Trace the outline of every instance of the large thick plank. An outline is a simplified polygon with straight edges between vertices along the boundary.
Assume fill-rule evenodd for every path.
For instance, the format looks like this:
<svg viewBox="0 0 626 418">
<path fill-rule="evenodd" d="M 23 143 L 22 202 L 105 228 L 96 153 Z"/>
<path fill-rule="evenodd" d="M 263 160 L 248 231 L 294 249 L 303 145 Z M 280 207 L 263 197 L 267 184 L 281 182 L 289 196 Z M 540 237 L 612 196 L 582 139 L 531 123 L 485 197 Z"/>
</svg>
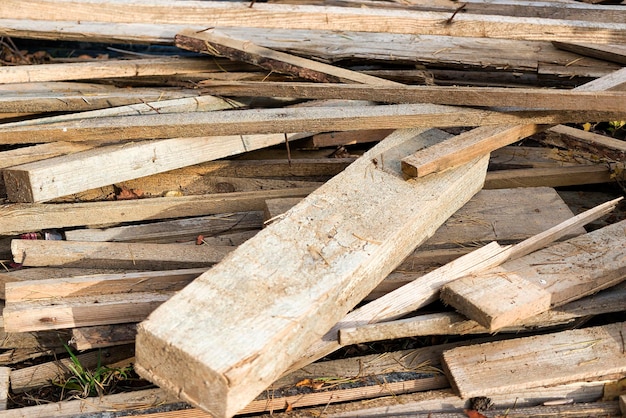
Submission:
<svg viewBox="0 0 626 418">
<path fill-rule="evenodd" d="M 626 258 L 617 255 L 621 249 L 626 248 L 626 237 L 624 233 L 626 221 L 622 221 L 552 246 L 480 273 L 458 279 L 444 286 L 440 295 L 443 301 L 490 330 L 494 331 L 546 311 L 552 307 L 556 307 L 614 285 L 626 279 Z"/>
<path fill-rule="evenodd" d="M 235 26 L 293 29 L 319 29 L 341 31 L 353 31 L 406 33 L 425 35 L 468 36 L 493 38 L 573 41 L 603 43 L 622 43 L 626 38 L 623 23 L 613 23 L 568 21 L 538 18 L 463 14 L 459 13 L 451 24 L 446 23 L 451 16 L 450 12 L 430 12 L 361 8 L 348 8 L 300 5 L 256 4 L 250 9 L 247 3 L 227 4 L 215 1 L 194 2 L 173 7 L 172 2 L 166 1 L 149 4 L 137 0 L 130 2 L 110 2 L 105 5 L 92 2 L 80 2 L 80 7 L 69 8 L 67 0 L 35 0 L 24 3 L 17 0 L 8 0 L 0 6 L 0 18 L 114 23 L 179 24 L 183 23 L 200 31 L 208 27 Z"/>
<path fill-rule="evenodd" d="M 453 213 L 481 188 L 487 157 L 474 162 L 464 168 L 417 182 L 404 180 L 399 170 L 399 158 L 410 150 L 443 139 L 441 131 L 404 130 L 395 132 L 291 210 L 279 221 L 273 224 L 242 245 L 224 261 L 200 277 L 159 308 L 138 328 L 136 369 L 143 375 L 168 390 L 218 416 L 232 416 L 288 368 L 310 343 L 320 337 Z M 197 321 L 181 323 L 181 314 L 191 308 Z M 212 342 L 210 348 L 206 346 L 208 334 Z M 208 314 L 209 322 L 199 319 Z M 400 203 L 410 197 L 406 204 Z"/>
<path fill-rule="evenodd" d="M 559 89 L 520 88 L 516 89 L 497 87 L 431 86 L 411 86 L 338 84 L 334 83 L 276 82 L 269 83 L 264 82 L 241 81 L 237 82 L 209 82 L 202 85 L 209 93 L 223 96 L 278 97 L 287 97 L 317 99 L 337 99 L 366 100 L 387 103 L 426 103 L 468 106 L 501 107 L 517 107 L 530 109 L 587 110 L 616 110 L 626 108 L 626 93 L 613 91 L 595 92 Z"/>
<path fill-rule="evenodd" d="M 293 189 L 266 190 L 251 192 L 220 193 L 196 196 L 170 197 L 104 202 L 48 204 L 8 204 L 0 206 L 3 215 L 0 219 L 0 234 L 11 235 L 45 229 L 64 228 L 75 226 L 100 225 L 105 224 L 200 216 L 222 213 L 256 210 L 263 210 L 266 199 L 284 197 L 305 196 L 316 188 L 291 188 Z"/>
<path fill-rule="evenodd" d="M 267 109 L 229 110 L 218 112 L 199 112 L 101 118 L 90 120 L 11 128 L 0 128 L 0 144 L 33 143 L 59 141 L 105 141 L 118 142 L 123 140 L 258 134 L 293 132 L 313 132 L 335 130 L 339 131 L 367 129 L 493 125 L 520 124 L 554 124 L 570 122 L 617 120 L 623 116 L 622 111 L 572 111 L 516 110 L 499 111 L 426 104 L 401 104 L 393 105 L 336 107 L 332 106 Z"/>
<path fill-rule="evenodd" d="M 477 155 L 495 150 L 548 127 L 540 127 L 535 123 L 534 125 L 516 126 L 504 126 L 492 128 L 482 126 L 461 134 L 446 142 L 417 152 L 413 155 L 407 157 L 402 161 L 403 172 L 408 176 L 418 177 L 449 168 L 470 160 Z M 621 69 L 604 77 L 597 79 L 576 88 L 575 91 L 592 92 L 616 89 L 626 82 L 626 69 Z"/>
<path fill-rule="evenodd" d="M 456 348 L 443 353 L 443 357 L 447 375 L 462 398 L 468 398 L 474 396 L 489 396 L 493 394 L 511 392 L 536 387 L 567 383 L 606 376 L 626 372 L 626 356 L 624 356 L 624 334 L 626 330 L 625 322 L 607 325 L 549 334 Z"/>
</svg>

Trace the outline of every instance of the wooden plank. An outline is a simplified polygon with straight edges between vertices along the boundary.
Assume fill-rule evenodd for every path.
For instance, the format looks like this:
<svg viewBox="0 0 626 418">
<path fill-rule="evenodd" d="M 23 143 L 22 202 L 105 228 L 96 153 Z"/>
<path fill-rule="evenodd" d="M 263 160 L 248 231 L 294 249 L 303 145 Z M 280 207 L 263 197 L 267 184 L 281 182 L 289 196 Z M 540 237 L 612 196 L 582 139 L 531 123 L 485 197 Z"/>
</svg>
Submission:
<svg viewBox="0 0 626 418">
<path fill-rule="evenodd" d="M 65 401 L 21 408 L 12 409 L 0 412 L 1 418 L 46 418 L 51 416 L 69 418 L 75 417 L 89 413 L 109 413 L 112 411 L 145 411 L 163 404 L 175 402 L 175 398 L 158 389 L 146 389 L 137 391 L 84 399 Z"/>
<path fill-rule="evenodd" d="M 163 25 L 184 23 L 198 30 L 222 26 L 239 26 L 292 29 L 321 29 L 325 30 L 406 33 L 425 35 L 466 36 L 472 37 L 570 41 L 604 43 L 621 43 L 625 40 L 623 23 L 584 22 L 504 16 L 458 14 L 452 24 L 444 24 L 451 17 L 449 12 L 428 12 L 363 8 L 348 8 L 300 5 L 256 4 L 252 9 L 246 4 L 231 5 L 213 1 L 197 3 L 176 7 L 176 13 L 172 13 L 171 1 L 147 5 L 141 1 L 115 2 L 106 7 L 90 2 L 81 2 L 81 7 L 76 9 L 65 7 L 66 1 L 52 0 L 39 0 L 31 2 L 26 6 L 17 0 L 9 0 L 0 7 L 0 19 L 21 19 L 116 23 L 139 23 Z"/>
<path fill-rule="evenodd" d="M 220 136 L 165 139 L 102 147 L 15 166 L 2 170 L 8 199 L 14 202 L 44 202 L 59 197 L 86 190 L 166 171 L 215 159 L 222 158 L 285 142 L 285 134 L 272 135 Z M 134 164 L 127 164 L 130 159 Z"/>
<path fill-rule="evenodd" d="M 249 192 L 220 193 L 197 196 L 168 197 L 121 201 L 59 204 L 10 204 L 0 205 L 3 215 L 0 219 L 0 234 L 11 235 L 37 230 L 92 225 L 113 224 L 127 222 L 177 218 L 253 210 L 263 210 L 265 199 L 282 197 L 305 196 L 316 188 L 291 188 L 293 189 L 268 190 Z"/>
<path fill-rule="evenodd" d="M 608 325 L 496 342 L 452 349 L 444 352 L 443 356 L 446 373 L 462 398 L 468 398 L 474 396 L 487 396 L 535 387 L 546 386 L 584 380 L 626 371 L 626 360 L 622 335 L 626 330 L 624 322 Z M 502 370 L 507 370 L 506 374 L 502 375 Z"/>
<path fill-rule="evenodd" d="M 348 328 L 339 329 L 339 342 L 343 345 L 357 344 L 380 340 L 435 335 L 450 335 L 489 334 L 490 330 L 458 313 L 450 312 L 425 314 L 403 319 Z M 574 323 L 578 318 L 612 312 L 618 312 L 626 309 L 626 285 L 622 283 L 611 288 L 551 310 L 547 311 L 508 327 L 501 328 L 498 332 L 519 332 L 523 330 L 544 328 L 559 325 Z"/>
<path fill-rule="evenodd" d="M 615 179 L 614 174 L 619 171 L 606 166 L 607 165 L 599 165 L 586 165 L 562 167 L 501 170 L 489 172 L 485 184 L 485 189 L 491 189 L 525 187 L 555 187 L 605 183 L 612 183 Z"/>
<path fill-rule="evenodd" d="M 68 344 L 77 350 L 82 351 L 91 349 L 108 347 L 118 345 L 134 343 L 136 335 L 136 324 L 126 324 L 108 325 L 72 328 L 71 331 L 72 334 Z"/>
<path fill-rule="evenodd" d="M 391 133 L 391 130 L 379 129 L 374 130 L 347 132 L 333 132 L 316 134 L 309 138 L 301 141 L 302 146 L 314 148 L 319 147 L 331 147 L 341 145 L 348 145 L 360 143 L 378 142 Z"/>
<path fill-rule="evenodd" d="M 100 228 L 78 229 L 64 232 L 67 241 L 97 241 L 101 242 L 108 241 L 123 242 L 133 241 L 154 242 L 190 240 L 195 239 L 198 235 L 211 236 L 231 232 L 259 229 L 263 226 L 262 211 L 252 211 L 246 212 L 230 213 L 168 221 L 108 228 Z"/>
<path fill-rule="evenodd" d="M 559 306 L 619 283 L 626 278 L 626 261 L 615 257 L 615 249 L 626 246 L 624 231 L 626 221 L 623 221 L 549 247 L 472 276 L 467 276 L 446 284 L 441 291 L 441 299 L 465 315 L 492 331 L 524 320 L 547 310 L 551 307 Z"/>
<path fill-rule="evenodd" d="M 582 150 L 591 153 L 597 157 L 610 159 L 616 161 L 626 162 L 626 144 L 621 140 L 592 132 L 586 131 L 563 125 L 558 125 L 547 130 L 545 138 L 540 138 L 541 142 L 570 149 Z"/>
<path fill-rule="evenodd" d="M 608 45 L 602 45 L 590 43 L 570 42 L 562 42 L 554 41 L 553 43 L 557 48 L 580 54 L 581 55 L 588 56 L 613 62 L 624 65 L 626 65 L 626 47 L 618 44 Z"/>
<path fill-rule="evenodd" d="M 318 338 L 360 300 L 417 246 L 481 187 L 487 160 L 484 158 L 448 175 L 431 177 L 425 182 L 406 182 L 399 173 L 399 157 L 408 151 L 445 138 L 440 131 L 407 130 L 394 133 L 290 211 L 289 215 L 265 229 L 242 245 L 223 262 L 200 277 L 159 308 L 138 327 L 136 368 L 141 375 L 218 416 L 231 416 L 242 408 L 286 369 L 308 344 Z M 195 316 L 211 315 L 210 327 L 195 328 L 195 323 L 180 324 L 180 314 L 193 306 Z M 266 287 L 277 279 L 283 294 L 272 284 L 272 297 L 263 297 Z M 213 343 L 210 351 L 205 347 L 206 335 L 211 335 Z M 411 207 L 397 203 L 410 195 Z M 177 367 L 155 367 L 156 364 L 171 364 Z M 301 299 L 298 294 L 307 299 L 306 303 L 294 302 Z M 298 234 L 298 240 L 284 239 Z M 241 306 L 242 294 L 248 295 Z M 162 350 L 163 343 L 171 348 Z"/>
<path fill-rule="evenodd" d="M 392 129 L 418 127 L 438 127 L 517 124 L 553 124 L 594 120 L 617 120 L 623 116 L 623 112 L 519 110 L 498 111 L 425 104 L 401 104 L 397 105 L 355 106 L 338 108 L 329 106 L 268 109 L 226 110 L 219 112 L 199 112 L 134 116 L 127 116 L 122 118 L 108 117 L 82 121 L 10 128 L 0 128 L 0 144 L 34 143 L 60 141 L 107 141 L 116 142 L 133 139 L 159 139 L 168 138 L 301 132 L 361 130 L 366 129 Z"/>
<path fill-rule="evenodd" d="M 38 113 L 60 111 L 85 111 L 150 102 L 161 100 L 165 101 L 175 99 L 198 96 L 198 92 L 190 89 L 154 88 L 124 88 L 86 83 L 72 83 L 68 82 L 40 83 L 31 82 L 16 84 L 0 84 L 0 112 Z"/>
<path fill-rule="evenodd" d="M 439 291 L 444 285 L 456 279 L 483 271 L 494 266 L 498 266 L 506 261 L 520 257 L 542 248 L 592 220 L 597 218 L 611 211 L 620 199 L 616 199 L 571 218 L 543 232 L 512 246 L 502 247 L 495 241 L 465 255 L 461 256 L 409 283 L 383 296 L 352 311 L 314 344 L 312 344 L 302 358 L 294 363 L 290 370 L 302 367 L 340 348 L 337 336 L 338 329 L 395 319 L 435 301 L 438 297 Z"/>
<path fill-rule="evenodd" d="M 227 57 L 231 59 L 253 64 L 274 72 L 283 73 L 320 82 L 353 82 L 371 85 L 398 85 L 399 83 L 326 64 L 300 57 L 276 51 L 256 45 L 249 40 L 240 40 L 233 38 L 213 28 L 199 32 L 193 29 L 186 29 L 177 34 L 175 38 L 175 43 L 179 48 L 201 53 Z M 344 98 L 342 97 L 330 97 L 334 98 Z"/>
<path fill-rule="evenodd" d="M 11 244 L 14 261 L 25 266 L 34 267 L 53 266 L 99 268 L 116 268 L 158 270 L 205 267 L 217 263 L 235 247 L 229 246 L 224 246 L 165 244 L 108 242 L 95 242 L 15 239 Z"/>
<path fill-rule="evenodd" d="M 423 176 L 433 172 L 457 165 L 469 160 L 478 154 L 492 151 L 503 146 L 508 145 L 524 137 L 545 129 L 536 124 L 524 126 L 507 126 L 492 128 L 482 126 L 473 130 L 457 136 L 450 142 L 419 151 L 415 154 L 404 159 L 402 163 L 403 171 L 407 176 L 416 177 Z M 626 69 L 622 69 L 611 74 L 578 87 L 574 90 L 586 92 L 592 92 L 615 89 L 626 82 Z"/>
<path fill-rule="evenodd" d="M 69 297 L 57 302 L 49 299 L 10 303 L 3 312 L 5 330 L 9 332 L 21 332 L 40 331 L 114 324 L 135 323 L 143 320 L 160 305 L 172 297 L 175 292 L 171 291 L 155 291 L 151 292 L 137 292 L 125 294 L 118 293 L 93 296 L 83 296 Z"/>
<path fill-rule="evenodd" d="M 626 415 L 626 395 L 621 395 L 619 398 L 619 405 L 622 415 Z"/>
<path fill-rule="evenodd" d="M 11 390 L 15 393 L 20 393 L 45 385 L 51 380 L 56 380 L 71 373 L 68 367 L 73 361 L 69 358 L 65 358 L 49 362 L 12 371 L 11 374 Z M 110 348 L 77 355 L 80 362 L 83 367 L 88 368 L 96 367 L 101 360 L 105 365 L 115 363 L 128 359 L 132 357 L 132 345 Z"/>
<path fill-rule="evenodd" d="M 559 89 L 483 87 L 445 86 L 416 86 L 396 85 L 399 83 L 366 86 L 350 84 L 335 84 L 324 81 L 323 83 L 288 82 L 259 82 L 249 81 L 227 82 L 208 82 L 203 84 L 203 89 L 212 94 L 222 96 L 277 97 L 287 97 L 313 99 L 342 99 L 375 101 L 386 103 L 427 103 L 466 106 L 505 107 L 515 107 L 531 109 L 580 110 L 616 110 L 626 108 L 626 93 L 611 91 L 595 92 Z"/>
<path fill-rule="evenodd" d="M 216 66 L 208 61 L 200 59 L 169 57 L 128 60 L 96 60 L 88 62 L 52 64 L 7 66 L 0 68 L 0 83 L 20 83 L 77 80 L 111 78 L 182 74 L 215 70 Z"/>
<path fill-rule="evenodd" d="M 158 291 L 177 291 L 207 270 L 206 268 L 188 269 L 110 274 L 87 275 L 55 279 L 23 281 L 6 284 L 5 300 L 9 303 L 46 299 L 60 299 L 69 297 L 96 296 L 107 294 Z"/>
</svg>

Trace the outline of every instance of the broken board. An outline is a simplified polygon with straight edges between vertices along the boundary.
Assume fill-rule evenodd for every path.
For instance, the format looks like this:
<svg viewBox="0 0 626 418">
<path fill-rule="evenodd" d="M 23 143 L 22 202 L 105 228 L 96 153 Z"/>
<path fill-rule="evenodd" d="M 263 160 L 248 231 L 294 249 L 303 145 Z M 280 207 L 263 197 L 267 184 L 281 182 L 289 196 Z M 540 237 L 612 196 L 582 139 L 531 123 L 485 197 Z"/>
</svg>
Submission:
<svg viewBox="0 0 626 418">
<path fill-rule="evenodd" d="M 138 329 L 135 367 L 140 374 L 186 401 L 201 407 L 217 417 L 232 416 L 244 407 L 288 368 L 312 342 L 317 340 L 363 298 L 413 250 L 435 232 L 437 228 L 480 189 L 484 180 L 488 156 L 484 156 L 458 169 L 419 180 L 404 180 L 400 168 L 400 159 L 418 149 L 445 139 L 448 135 L 437 130 L 412 129 L 395 132 L 288 212 L 280 219 L 243 244 L 224 260 L 158 308 Z"/>
</svg>

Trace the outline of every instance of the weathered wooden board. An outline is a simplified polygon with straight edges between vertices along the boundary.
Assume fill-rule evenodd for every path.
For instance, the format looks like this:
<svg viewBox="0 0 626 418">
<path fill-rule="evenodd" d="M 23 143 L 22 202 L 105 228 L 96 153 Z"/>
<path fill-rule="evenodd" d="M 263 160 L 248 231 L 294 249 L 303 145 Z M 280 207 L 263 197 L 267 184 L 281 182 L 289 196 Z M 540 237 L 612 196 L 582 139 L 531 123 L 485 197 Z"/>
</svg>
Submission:
<svg viewBox="0 0 626 418">
<path fill-rule="evenodd" d="M 92 225 L 114 224 L 127 222 L 177 218 L 254 210 L 263 210 L 266 199 L 284 197 L 305 196 L 316 188 L 310 187 L 248 192 L 220 193 L 195 196 L 167 197 L 133 200 L 122 200 L 84 203 L 36 204 L 6 204 L 0 206 L 3 215 L 0 219 L 0 234 L 11 235 L 37 230 Z"/>
<path fill-rule="evenodd" d="M 557 48 L 587 56 L 614 62 L 622 65 L 626 65 L 626 46 L 617 44 L 609 45 L 602 45 L 590 43 L 570 42 L 561 42 L 555 41 L 553 43 Z"/>
<path fill-rule="evenodd" d="M 55 266 L 70 267 L 103 268 L 118 268 L 156 270 L 190 268 L 209 266 L 222 260 L 234 247 L 228 246 L 193 245 L 109 242 L 94 242 L 43 240 L 34 240 L 14 239 L 11 244 L 14 261 L 24 266 L 35 267 Z"/>
<path fill-rule="evenodd" d="M 112 2 L 105 5 L 91 2 L 81 2 L 81 7 L 72 8 L 66 7 L 67 0 L 44 0 L 32 1 L 26 4 L 17 0 L 7 0 L 0 6 L 0 19 L 22 19 L 114 23 L 138 23 L 163 25 L 183 23 L 197 30 L 204 30 L 210 27 L 233 26 L 294 29 L 321 29 L 325 30 L 406 33 L 424 35 L 436 35 L 539 40 L 551 40 L 605 43 L 621 43 L 626 39 L 623 23 L 584 22 L 534 18 L 464 14 L 459 13 L 452 24 L 446 24 L 451 14 L 447 12 L 431 12 L 362 8 L 349 8 L 302 5 L 256 4 L 250 9 L 247 3 L 227 4 L 215 1 L 197 2 L 186 5 L 175 5 L 166 1 L 150 5 L 140 1 L 124 2 Z"/>
<path fill-rule="evenodd" d="M 218 112 L 199 112 L 118 117 L 111 117 L 42 125 L 7 128 L 0 127 L 0 144 L 12 144 L 63 141 L 106 141 L 117 142 L 133 139 L 154 139 L 295 132 L 344 131 L 368 129 L 392 129 L 422 127 L 442 127 L 521 124 L 551 124 L 603 120 L 619 120 L 623 115 L 623 111 L 588 111 L 504 110 L 500 111 L 427 104 L 400 104 L 396 105 L 363 105 L 340 107 L 330 106 L 266 109 L 226 110 Z"/>
<path fill-rule="evenodd" d="M 218 416 L 232 416 L 289 367 L 309 343 L 320 337 L 453 213 L 482 187 L 487 158 L 475 161 L 463 169 L 419 181 L 404 181 L 399 170 L 399 158 L 408 151 L 442 139 L 446 136 L 439 131 L 404 130 L 394 133 L 287 213 L 280 221 L 273 224 L 242 245 L 224 261 L 200 277 L 159 308 L 138 328 L 136 369 L 143 375 L 168 390 Z M 181 322 L 181 313 L 190 309 L 197 320 Z M 207 314 L 207 322 L 199 319 Z M 406 205 L 399 203 L 408 198 Z"/>
<path fill-rule="evenodd" d="M 540 141 L 550 145 L 560 146 L 572 150 L 581 150 L 592 153 L 596 158 L 601 157 L 616 161 L 626 162 L 626 143 L 621 140 L 592 132 L 590 132 L 563 125 L 559 125 L 549 129 L 545 133 L 545 137 L 541 138 Z"/>
<path fill-rule="evenodd" d="M 489 172 L 485 184 L 485 189 L 491 189 L 525 187 L 554 187 L 571 186 L 604 183 L 610 183 L 614 181 L 616 174 L 620 179 L 625 175 L 616 170 L 606 165 L 598 164 L 596 165 L 585 165 L 545 168 L 535 168 L 519 169 L 501 170 Z"/>
<path fill-rule="evenodd" d="M 626 93 L 617 91 L 590 92 L 567 89 L 510 88 L 496 87 L 432 86 L 411 86 L 385 83 L 381 85 L 363 85 L 330 83 L 288 82 L 261 82 L 242 81 L 238 82 L 226 82 L 204 83 L 204 87 L 209 93 L 221 96 L 280 97 L 289 97 L 311 99 L 337 99 L 366 100 L 387 103 L 427 103 L 466 106 L 505 107 L 515 107 L 531 109 L 585 110 L 618 110 L 626 107 Z"/>
<path fill-rule="evenodd" d="M 231 156 L 245 152 L 285 142 L 285 134 L 273 134 L 271 135 L 242 135 L 163 139 L 102 147 L 11 167 L 3 170 L 3 175 L 8 198 L 13 202 L 41 202 L 82 191 L 170 170 L 207 161 Z"/>
<path fill-rule="evenodd" d="M 173 75 L 216 70 L 216 65 L 207 60 L 188 58 L 165 57 L 161 58 L 128 60 L 96 60 L 88 62 L 34 65 L 3 66 L 0 70 L 0 83 L 16 83 L 39 82 L 108 78 L 135 76 Z"/>
<path fill-rule="evenodd" d="M 573 238 L 475 275 L 463 277 L 444 286 L 440 295 L 443 301 L 490 330 L 495 331 L 505 326 L 522 321 L 549 309 L 583 297 L 619 283 L 626 278 L 626 258 L 616 255 L 615 250 L 626 248 L 625 220 L 584 235 Z"/>
<path fill-rule="evenodd" d="M 445 352 L 443 356 L 446 372 L 451 382 L 462 398 L 512 392 L 529 388 L 554 385 L 596 378 L 626 371 L 626 357 L 624 353 L 624 334 L 626 330 L 625 322 L 607 325 L 549 334 L 456 348 Z"/>
<path fill-rule="evenodd" d="M 136 324 L 132 323 L 130 324 L 104 325 L 100 326 L 78 327 L 71 329 L 71 337 L 69 340 L 69 345 L 80 351 L 117 345 L 134 343 L 136 335 Z"/>
</svg>

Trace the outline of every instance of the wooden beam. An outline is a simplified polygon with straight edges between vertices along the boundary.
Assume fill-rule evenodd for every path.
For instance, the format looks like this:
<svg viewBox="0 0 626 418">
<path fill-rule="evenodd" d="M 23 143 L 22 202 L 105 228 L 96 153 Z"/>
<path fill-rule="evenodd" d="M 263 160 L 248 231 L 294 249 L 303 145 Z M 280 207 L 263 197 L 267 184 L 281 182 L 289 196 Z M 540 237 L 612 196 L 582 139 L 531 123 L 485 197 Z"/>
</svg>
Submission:
<svg viewBox="0 0 626 418">
<path fill-rule="evenodd" d="M 129 324 L 105 325 L 100 326 L 78 327 L 71 329 L 71 337 L 68 344 L 77 350 L 82 351 L 97 348 L 101 348 L 125 344 L 129 344 L 134 343 L 136 335 L 136 324 L 133 323 Z"/>
<path fill-rule="evenodd" d="M 82 191 L 166 171 L 207 161 L 222 158 L 285 142 L 286 134 L 273 134 L 271 135 L 243 135 L 164 139 L 106 146 L 15 166 L 2 170 L 8 199 L 13 202 L 43 202 Z M 132 165 L 127 164 L 130 158 Z"/>
<path fill-rule="evenodd" d="M 626 261 L 615 257 L 615 249 L 625 247 L 624 229 L 626 221 L 622 221 L 584 235 L 559 243 L 475 275 L 464 277 L 446 284 L 441 290 L 441 299 L 465 315 L 492 331 L 517 323 L 547 310 L 615 285 L 626 278 Z"/>
<path fill-rule="evenodd" d="M 350 84 L 290 82 L 264 82 L 240 81 L 238 82 L 208 82 L 203 85 L 203 90 L 219 96 L 284 97 L 315 99 L 337 99 L 366 100 L 387 103 L 427 103 L 466 106 L 501 107 L 516 107 L 530 109 L 580 110 L 620 110 L 626 108 L 626 93 L 613 91 L 595 92 L 560 89 L 481 87 L 447 86 L 376 85 L 367 86 Z"/>
<path fill-rule="evenodd" d="M 75 226 L 114 224 L 127 222 L 177 218 L 253 210 L 263 210 L 266 199 L 282 197 L 305 196 L 316 188 L 293 188 L 278 190 L 267 190 L 251 192 L 218 193 L 209 195 L 155 198 L 134 200 L 81 203 L 41 204 L 8 204 L 0 206 L 3 212 L 0 222 L 0 234 L 11 235 L 45 229 L 64 228 Z"/>
<path fill-rule="evenodd" d="M 439 131 L 404 130 L 394 133 L 320 188 L 282 218 L 242 245 L 223 262 L 200 277 L 155 311 L 138 329 L 136 368 L 141 375 L 218 416 L 230 416 L 236 413 L 290 366 L 308 345 L 319 337 L 370 291 L 414 249 L 482 186 L 487 159 L 483 158 L 459 170 L 421 182 L 405 181 L 399 173 L 399 157 L 417 148 L 446 137 Z M 196 328 L 195 323 L 180 324 L 180 314 L 192 306 L 197 322 L 205 314 L 210 316 L 209 327 Z M 279 279 L 282 292 L 272 285 L 271 297 L 264 296 L 269 283 Z M 203 343 L 209 334 L 214 343 L 209 351 Z M 305 236 L 298 232 L 303 224 L 307 225 Z M 399 203 L 410 195 L 410 206 Z M 156 364 L 173 364 L 177 366 L 165 368 Z M 298 240 L 286 239 L 298 233 Z M 248 295 L 242 305 L 242 295 Z"/>
<path fill-rule="evenodd" d="M 33 65 L 5 66 L 0 68 L 0 84 L 76 80 L 145 76 L 168 75 L 203 72 L 217 69 L 216 65 L 207 60 L 188 58 L 165 57 L 161 58 L 127 60 L 96 60 L 88 62 Z"/>
<path fill-rule="evenodd" d="M 78 22 L 127 23 L 138 23 L 163 25 L 184 23 L 197 30 L 204 30 L 208 27 L 235 26 L 293 29 L 320 29 L 334 31 L 356 31 L 402 33 L 421 35 L 465 36 L 470 37 L 568 41 L 622 44 L 626 40 L 623 23 L 586 22 L 533 18 L 465 14 L 459 13 L 450 24 L 446 23 L 451 16 L 450 12 L 428 12 L 363 8 L 349 8 L 301 5 L 256 4 L 250 9 L 247 4 L 230 5 L 215 1 L 196 3 L 177 7 L 176 13 L 172 13 L 170 1 L 147 5 L 143 2 L 114 3 L 106 6 L 92 3 L 81 3 L 81 8 L 69 8 L 66 1 L 52 0 L 37 0 L 25 5 L 17 0 L 7 0 L 0 9 L 0 18 L 11 19 L 53 20 Z"/>
<path fill-rule="evenodd" d="M 547 386 L 597 378 L 626 371 L 626 358 L 623 354 L 624 345 L 622 336 L 626 330 L 624 322 L 563 332 L 456 348 L 443 353 L 446 372 L 451 382 L 462 398 L 469 398 L 475 396 L 485 396 L 536 387 Z M 506 374 L 502 375 L 502 370 L 507 370 Z"/>
<path fill-rule="evenodd" d="M 419 177 L 457 165 L 473 158 L 477 154 L 488 152 L 517 141 L 525 136 L 530 135 L 546 128 L 534 125 L 488 128 L 483 126 L 457 136 L 451 141 L 420 151 L 404 159 L 402 163 L 403 171 L 407 176 Z M 622 69 L 611 74 L 578 87 L 575 91 L 592 92 L 608 90 L 617 88 L 626 82 L 626 69 Z"/>
<path fill-rule="evenodd" d="M 232 246 L 191 245 L 171 244 L 132 243 L 112 242 L 93 242 L 14 239 L 11 244 L 14 261 L 23 265 L 32 267 L 53 266 L 97 268 L 117 268 L 158 270 L 209 266 L 222 260 L 224 256 L 233 250 Z"/>
<path fill-rule="evenodd" d="M 441 288 L 456 279 L 476 273 L 501 264 L 508 260 L 518 258 L 544 247 L 583 225 L 611 211 L 620 199 L 616 199 L 582 213 L 532 237 L 512 246 L 502 247 L 495 241 L 472 252 L 457 258 L 411 282 L 379 298 L 352 311 L 332 328 L 320 339 L 309 347 L 308 351 L 289 369 L 293 370 L 302 367 L 340 348 L 337 333 L 342 328 L 359 326 L 398 318 L 437 300 Z"/>
<path fill-rule="evenodd" d="M 274 72 L 283 73 L 319 82 L 353 82 L 371 85 L 399 85 L 399 83 L 349 70 L 308 59 L 280 52 L 259 46 L 248 40 L 238 40 L 212 28 L 200 32 L 193 29 L 187 29 L 177 34 L 175 38 L 175 44 L 180 48 L 196 52 L 226 57 L 235 60 L 253 64 Z"/>
<path fill-rule="evenodd" d="M 36 143 L 58 141 L 107 141 L 116 142 L 133 139 L 159 139 L 166 138 L 256 134 L 264 133 L 336 131 L 374 129 L 393 129 L 413 127 L 437 127 L 518 124 L 554 124 L 570 122 L 614 120 L 623 116 L 623 112 L 515 110 L 501 111 L 462 108 L 439 105 L 420 104 L 336 107 L 313 107 L 237 110 L 226 110 L 218 112 L 200 112 L 100 118 L 91 120 L 11 128 L 0 128 L 0 144 Z"/>
</svg>

